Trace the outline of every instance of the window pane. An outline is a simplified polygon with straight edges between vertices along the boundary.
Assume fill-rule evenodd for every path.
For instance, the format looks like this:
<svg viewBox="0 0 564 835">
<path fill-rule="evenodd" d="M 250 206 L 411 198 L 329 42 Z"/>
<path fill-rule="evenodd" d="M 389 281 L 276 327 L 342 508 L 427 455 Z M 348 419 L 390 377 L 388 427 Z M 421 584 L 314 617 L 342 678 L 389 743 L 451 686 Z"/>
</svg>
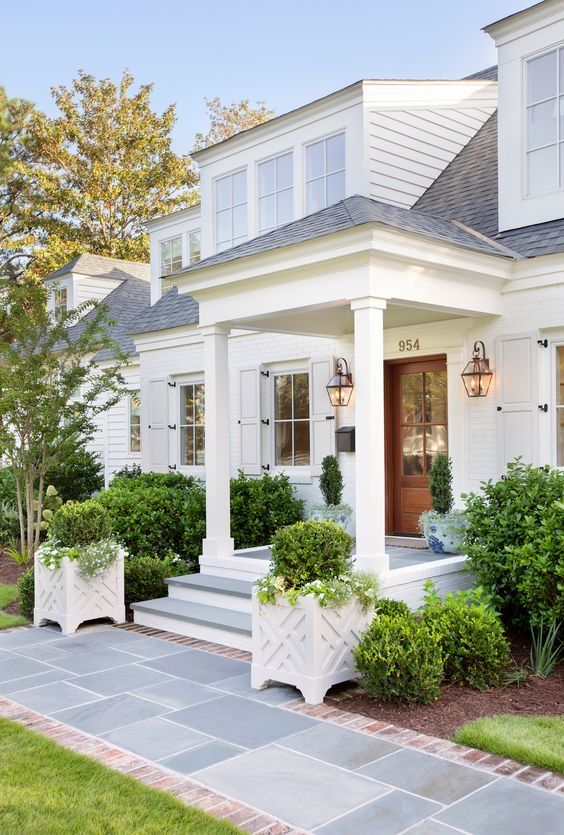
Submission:
<svg viewBox="0 0 564 835">
<path fill-rule="evenodd" d="M 279 466 L 292 466 L 293 461 L 292 452 L 292 422 L 285 423 L 275 423 L 275 463 Z"/>
<path fill-rule="evenodd" d="M 293 164 L 293 157 L 292 152 L 281 156 L 276 159 L 276 188 L 279 190 L 292 186 L 293 180 L 293 174 L 292 170 Z"/>
<path fill-rule="evenodd" d="M 293 375 L 294 405 L 294 419 L 309 419 L 309 376 L 306 372 Z"/>
<path fill-rule="evenodd" d="M 401 423 L 420 423 L 423 418 L 423 375 L 420 373 L 406 374 L 401 376 L 402 388 L 402 398 Z"/>
<path fill-rule="evenodd" d="M 275 160 L 270 160 L 259 165 L 259 196 L 262 196 L 266 194 L 271 194 L 275 188 Z"/>
<path fill-rule="evenodd" d="M 447 416 L 447 378 L 446 371 L 430 372 L 425 373 L 425 421 L 432 423 L 442 423 L 446 422 Z"/>
<path fill-rule="evenodd" d="M 130 393 L 130 452 L 140 452 L 141 448 L 140 421 L 141 421 L 140 410 L 141 405 L 139 392 Z"/>
<path fill-rule="evenodd" d="M 310 426 L 309 421 L 299 421 L 294 424 L 294 466 L 307 466 L 310 462 Z"/>
<path fill-rule="evenodd" d="M 275 197 L 272 193 L 271 195 L 259 198 L 259 229 L 262 231 L 273 228 L 275 225 Z"/>
<path fill-rule="evenodd" d="M 320 141 L 306 147 L 306 180 L 310 180 L 322 176 L 324 173 L 324 142 Z"/>
<path fill-rule="evenodd" d="M 531 149 L 550 144 L 557 141 L 557 101 L 555 99 L 532 107 L 528 108 L 527 114 L 528 122 L 528 148 Z"/>
<path fill-rule="evenodd" d="M 556 61 L 556 51 L 546 55 L 533 59 L 528 62 L 527 72 L 528 90 L 528 103 L 539 101 L 550 97 L 556 95 L 556 82 L 557 78 Z"/>
<path fill-rule="evenodd" d="M 174 259 L 182 256 L 182 242 L 180 237 L 172 239 L 171 243 L 172 247 L 172 258 Z"/>
<path fill-rule="evenodd" d="M 555 145 L 540 150 L 534 151 L 528 153 L 528 192 L 531 194 L 537 194 L 549 192 L 554 190 L 557 184 L 557 147 Z"/>
<path fill-rule="evenodd" d="M 195 432 L 195 440 L 194 457 L 195 465 L 202 466 L 205 464 L 205 431 L 204 427 L 196 427 Z"/>
<path fill-rule="evenodd" d="M 194 387 L 190 385 L 181 387 L 181 411 L 180 420 L 181 424 L 192 424 L 194 420 Z"/>
<path fill-rule="evenodd" d="M 292 416 L 292 379 L 291 375 L 277 375 L 275 378 L 275 420 L 291 420 Z"/>
<path fill-rule="evenodd" d="M 242 171 L 232 175 L 232 197 L 233 205 L 235 206 L 246 202 L 246 171 Z"/>
<path fill-rule="evenodd" d="M 201 258 L 201 233 L 198 231 L 190 233 L 189 238 L 189 254 L 190 264 L 197 263 Z"/>
<path fill-rule="evenodd" d="M 247 210 L 246 203 L 242 205 L 233 208 L 233 238 L 245 237 L 247 232 L 246 223 Z"/>
<path fill-rule="evenodd" d="M 198 384 L 193 387 L 194 397 L 194 421 L 196 424 L 203 425 L 205 421 L 205 384 Z"/>
<path fill-rule="evenodd" d="M 414 426 L 412 427 L 404 427 L 402 431 L 402 465 L 403 475 L 408 476 L 423 476 L 423 426 Z"/>
<path fill-rule="evenodd" d="M 326 140 L 326 172 L 329 173 L 341 170 L 345 168 L 345 141 L 344 134 L 340 134 Z"/>
<path fill-rule="evenodd" d="M 559 50 L 560 79 L 560 83 L 559 88 L 562 93 L 564 90 L 564 48 Z"/>
<path fill-rule="evenodd" d="M 557 405 L 564 405 L 564 346 L 556 348 L 556 393 Z"/>
<path fill-rule="evenodd" d="M 276 225 L 279 226 L 290 222 L 293 218 L 293 189 L 290 188 L 277 193 L 276 198 L 276 212 L 277 210 Z"/>
<path fill-rule="evenodd" d="M 219 210 L 231 207 L 231 177 L 226 177 L 216 181 L 216 209 Z"/>
<path fill-rule="evenodd" d="M 324 178 L 316 180 L 307 184 L 307 213 L 310 214 L 324 208 L 325 206 L 325 181 Z"/>
<path fill-rule="evenodd" d="M 560 159 L 560 187 L 564 187 L 564 142 L 561 142 L 559 147 Z"/>
<path fill-rule="evenodd" d="M 140 417 L 133 418 L 133 416 L 131 420 L 130 443 L 130 452 L 141 452 L 140 424 Z"/>
<path fill-rule="evenodd" d="M 161 253 L 161 261 L 167 261 L 171 259 L 171 241 L 166 241 L 161 243 L 160 247 Z"/>
<path fill-rule="evenodd" d="M 434 459 L 439 453 L 447 453 L 447 426 L 426 426 L 426 474 L 428 474 Z"/>
<path fill-rule="evenodd" d="M 192 427 L 181 427 L 181 463 L 185 466 L 194 466 L 194 440 Z"/>
<path fill-rule="evenodd" d="M 226 209 L 226 210 L 218 212 L 216 218 L 216 234 L 218 243 L 226 242 L 230 242 L 232 237 L 232 209 Z"/>
<path fill-rule="evenodd" d="M 345 172 L 343 171 L 333 174 L 327 175 L 327 205 L 332 205 L 345 198 Z"/>
</svg>

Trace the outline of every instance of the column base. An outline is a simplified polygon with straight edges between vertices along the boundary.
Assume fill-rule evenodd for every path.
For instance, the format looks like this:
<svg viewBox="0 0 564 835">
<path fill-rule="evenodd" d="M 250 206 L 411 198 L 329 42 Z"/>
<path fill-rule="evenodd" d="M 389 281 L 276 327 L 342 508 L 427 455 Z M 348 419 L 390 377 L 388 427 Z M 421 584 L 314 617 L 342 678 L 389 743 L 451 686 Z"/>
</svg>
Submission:
<svg viewBox="0 0 564 835">
<path fill-rule="evenodd" d="M 372 571 L 376 573 L 381 573 L 388 572 L 390 564 L 389 557 L 385 552 L 384 554 L 372 556 L 362 556 L 358 555 L 354 557 L 354 566 L 356 570 L 367 571 Z"/>
<path fill-rule="evenodd" d="M 234 553 L 234 538 L 216 539 L 204 538 L 202 545 L 202 550 L 203 556 L 216 557 L 233 557 Z"/>
</svg>

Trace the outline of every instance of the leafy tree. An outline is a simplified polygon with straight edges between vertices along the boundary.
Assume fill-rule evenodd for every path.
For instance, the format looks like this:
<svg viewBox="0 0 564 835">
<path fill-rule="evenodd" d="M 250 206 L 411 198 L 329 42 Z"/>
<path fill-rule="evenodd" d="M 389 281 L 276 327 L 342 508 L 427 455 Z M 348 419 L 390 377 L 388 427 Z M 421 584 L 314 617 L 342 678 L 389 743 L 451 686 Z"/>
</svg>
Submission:
<svg viewBox="0 0 564 835">
<path fill-rule="evenodd" d="M 274 116 L 274 111 L 268 108 L 265 101 L 258 101 L 254 109 L 247 98 L 237 101 L 225 106 L 218 97 L 205 99 L 210 123 L 210 129 L 206 134 L 196 133 L 194 145 L 194 150 L 200 150 L 225 140 L 236 134 L 268 121 Z"/>
<path fill-rule="evenodd" d="M 104 307 L 95 302 L 86 302 L 72 310 L 51 313 L 46 309 L 47 292 L 43 284 L 26 274 L 19 281 L 5 280 L 0 287 L 0 321 L 4 321 L 11 338 L 0 340 L 0 457 L 11 467 L 15 480 L 21 544 L 21 549 L 32 552 L 38 547 L 47 473 L 74 453 L 83 441 L 93 436 L 96 416 L 113 406 L 124 394 L 123 380 L 118 369 L 128 361 L 107 334 L 108 318 Z M 114 349 L 115 364 L 101 369 L 93 360 L 95 353 L 106 348 Z"/>
<path fill-rule="evenodd" d="M 35 181 L 40 214 L 38 233 L 45 246 L 38 254 L 35 270 L 43 274 L 85 251 L 112 257 L 144 261 L 148 256 L 148 240 L 143 224 L 152 217 L 190 205 L 195 199 L 196 176 L 191 160 L 173 153 L 171 133 L 176 120 L 174 104 L 157 114 L 151 107 L 152 84 L 142 85 L 134 91 L 134 77 L 125 70 L 118 84 L 107 78 L 98 80 L 92 75 L 81 71 L 70 87 L 52 88 L 52 94 L 60 114 L 52 118 L 38 113 L 30 125 L 35 157 L 27 172 Z"/>
</svg>

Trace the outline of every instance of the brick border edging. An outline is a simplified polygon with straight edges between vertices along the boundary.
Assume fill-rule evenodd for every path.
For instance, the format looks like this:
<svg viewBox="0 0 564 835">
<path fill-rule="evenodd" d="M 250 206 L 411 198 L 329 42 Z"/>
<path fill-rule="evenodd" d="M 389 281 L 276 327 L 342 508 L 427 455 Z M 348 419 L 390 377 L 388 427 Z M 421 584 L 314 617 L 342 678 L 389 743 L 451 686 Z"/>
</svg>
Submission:
<svg viewBox="0 0 564 835">
<path fill-rule="evenodd" d="M 18 723 L 76 753 L 84 755 L 115 771 L 134 778 L 150 788 L 159 789 L 171 794 L 187 806 L 193 807 L 205 812 L 214 818 L 232 823 L 244 832 L 259 835 L 303 835 L 303 830 L 296 829 L 265 813 L 215 792 L 187 777 L 177 774 L 139 756 L 127 752 L 51 718 L 27 709 L 5 697 L 0 697 L 0 716 Z"/>
<path fill-rule="evenodd" d="M 543 790 L 564 795 L 564 775 L 521 763 L 514 760 L 456 743 L 446 739 L 428 735 L 383 721 L 377 721 L 370 717 L 326 705 L 308 706 L 301 698 L 278 706 L 286 709 L 370 735 L 380 737 L 388 741 L 428 753 L 500 776 L 510 777 Z M 252 661 L 252 653 L 135 624 L 123 624 L 119 628 L 170 641 L 176 644 L 204 650 L 240 660 Z"/>
</svg>

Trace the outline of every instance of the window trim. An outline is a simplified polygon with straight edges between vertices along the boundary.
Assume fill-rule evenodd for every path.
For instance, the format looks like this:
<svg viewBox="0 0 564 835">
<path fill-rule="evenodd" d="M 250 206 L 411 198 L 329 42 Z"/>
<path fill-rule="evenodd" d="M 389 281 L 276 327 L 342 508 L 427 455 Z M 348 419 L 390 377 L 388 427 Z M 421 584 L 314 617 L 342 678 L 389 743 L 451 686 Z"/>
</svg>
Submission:
<svg viewBox="0 0 564 835">
<path fill-rule="evenodd" d="M 178 233 L 158 240 L 159 250 L 159 274 L 160 278 L 166 280 L 171 276 L 174 271 L 172 268 L 172 257 L 171 260 L 171 272 L 165 274 L 162 270 L 162 245 L 173 241 L 179 238 L 181 247 L 181 263 L 180 270 L 184 265 L 184 257 L 182 237 L 182 233 Z"/>
<path fill-rule="evenodd" d="M 127 417 L 128 447 L 128 454 L 132 456 L 141 456 L 142 452 L 142 442 L 141 427 L 142 423 L 141 418 L 141 391 L 140 387 L 135 389 L 128 389 L 127 394 L 127 400 L 128 404 Z M 133 450 L 131 440 L 132 442 L 132 397 L 137 395 L 139 400 L 139 450 Z"/>
<path fill-rule="evenodd" d="M 187 231 L 186 235 L 187 247 L 187 262 L 188 266 L 192 266 L 193 264 L 197 263 L 202 260 L 201 251 L 201 228 L 198 228 Z M 193 261 L 192 260 L 190 244 L 191 240 L 191 236 L 199 233 L 200 239 L 200 254 L 197 260 Z"/>
<path fill-rule="evenodd" d="M 244 205 L 247 207 L 245 240 L 249 240 L 249 176 L 248 165 L 242 165 L 230 171 L 219 174 L 212 179 L 213 218 L 213 233 L 214 253 L 221 252 L 238 245 L 232 243 L 221 250 L 218 250 L 217 230 L 217 217 L 218 211 L 223 211 L 217 209 L 217 183 L 221 180 L 232 177 L 239 173 L 244 172 L 246 176 L 246 201 L 236 206 Z M 229 208 L 232 210 L 234 207 L 232 204 Z M 231 230 L 233 233 L 233 226 L 231 223 Z"/>
<path fill-rule="evenodd" d="M 522 198 L 525 200 L 543 198 L 564 192 L 564 172 L 561 168 L 560 155 L 560 145 L 564 146 L 564 132 L 560 136 L 560 99 L 564 97 L 564 85 L 561 90 L 560 79 L 560 52 L 564 53 L 564 42 L 560 42 L 545 49 L 529 54 L 523 58 L 522 87 L 522 143 L 523 167 Z M 557 113 L 556 118 L 557 136 L 554 142 L 528 149 L 528 108 L 555 100 Z M 528 101 L 528 75 L 530 62 L 551 54 L 556 53 L 556 91 L 555 96 L 537 100 L 530 105 Z M 548 191 L 536 192 L 529 191 L 529 157 L 530 153 L 552 147 L 556 147 L 556 184 L 554 188 Z"/>
<path fill-rule="evenodd" d="M 256 161 L 256 170 L 255 174 L 256 188 L 256 227 L 258 235 L 262 235 L 275 230 L 286 223 L 294 222 L 295 216 L 295 161 L 294 146 L 285 150 Z M 263 230 L 260 227 L 260 200 L 262 196 L 268 196 L 272 193 L 275 197 L 281 191 L 292 191 L 292 219 L 282 224 L 276 222 L 274 226 Z M 274 161 L 288 155 L 292 157 L 291 161 L 292 181 L 291 186 L 283 189 L 276 189 L 268 195 L 260 195 L 260 166 L 266 163 Z M 275 201 L 275 213 L 277 216 L 276 205 L 276 198 Z"/>
<path fill-rule="evenodd" d="M 564 410 L 564 404 L 558 404 L 558 394 L 556 380 L 556 376 L 558 361 L 558 349 L 561 348 L 564 352 L 564 335 L 559 337 L 552 342 L 551 359 L 551 381 L 552 401 L 553 405 L 551 422 L 552 458 L 553 466 L 560 470 L 564 470 L 564 461 L 558 465 L 558 441 L 557 420 L 558 410 Z"/>
<path fill-rule="evenodd" d="M 270 433 L 270 445 L 272 468 L 273 473 L 277 474 L 284 473 L 299 480 L 305 476 L 309 479 L 311 472 L 312 439 L 311 434 L 312 421 L 311 402 L 311 382 L 309 364 L 290 364 L 282 366 L 271 368 L 270 373 L 271 384 L 269 390 L 270 425 L 273 429 Z M 307 420 L 309 427 L 310 451 L 310 463 L 302 465 L 276 465 L 276 422 L 275 397 L 276 393 L 275 384 L 275 378 L 279 376 L 305 374 L 308 378 L 308 391 L 309 413 Z"/>
<path fill-rule="evenodd" d="M 175 412 L 176 416 L 177 433 L 176 454 L 177 469 L 181 472 L 193 475 L 204 476 L 205 472 L 205 459 L 203 465 L 199 464 L 187 465 L 182 462 L 182 445 L 181 406 L 182 402 L 181 387 L 188 386 L 203 385 L 205 390 L 205 381 L 203 372 L 191 375 L 175 378 L 176 386 L 178 393 Z M 204 406 L 204 431 L 205 429 L 205 404 Z"/>
<path fill-rule="evenodd" d="M 338 173 L 343 170 L 345 177 L 345 198 L 347 193 L 347 159 L 348 153 L 347 148 L 348 144 L 346 127 L 343 127 L 328 134 L 324 134 L 308 141 L 303 143 L 302 147 L 303 169 L 302 183 L 303 189 L 303 199 L 304 217 L 315 212 L 308 212 L 307 195 L 307 188 L 308 182 L 314 182 L 307 180 L 307 148 L 319 142 L 325 142 L 330 139 L 340 135 L 344 136 L 345 156 L 345 163 L 344 168 L 330 173 Z M 327 172 L 323 176 L 325 183 L 325 202 L 327 198 L 326 187 Z M 327 204 L 322 208 L 328 208 Z M 315 180 L 321 178 L 314 178 Z M 321 211 L 321 209 L 314 211 Z"/>
</svg>

